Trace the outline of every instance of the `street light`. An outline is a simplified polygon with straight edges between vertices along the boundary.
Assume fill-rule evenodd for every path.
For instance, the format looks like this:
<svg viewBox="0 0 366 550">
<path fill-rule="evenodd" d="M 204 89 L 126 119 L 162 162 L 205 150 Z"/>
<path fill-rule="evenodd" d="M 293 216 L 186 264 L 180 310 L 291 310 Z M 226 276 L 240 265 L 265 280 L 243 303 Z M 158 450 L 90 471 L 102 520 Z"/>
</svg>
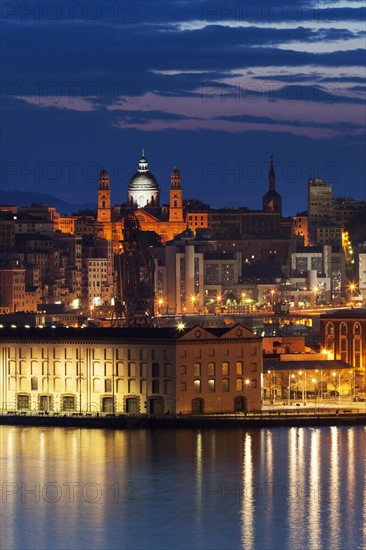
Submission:
<svg viewBox="0 0 366 550">
<path fill-rule="evenodd" d="M 340 405 L 340 371 L 338 371 L 338 402 Z M 335 378 L 337 374 L 337 373 L 333 371 L 332 374 L 332 375 L 335 381 Z M 337 387 L 335 383 L 334 382 L 334 386 Z"/>
<path fill-rule="evenodd" d="M 289 385 L 288 388 L 289 386 L 288 401 L 288 405 L 290 405 L 291 397 L 291 378 L 294 379 L 295 377 L 295 375 L 294 374 L 290 374 L 290 371 L 289 373 L 289 379 L 288 383 L 289 381 Z"/>
<path fill-rule="evenodd" d="M 163 305 L 164 301 L 164 300 L 161 296 L 158 300 L 158 314 L 161 315 L 161 306 Z"/>
<path fill-rule="evenodd" d="M 305 406 L 307 401 L 306 388 L 306 370 L 304 370 L 304 381 L 302 391 L 303 403 Z M 299 375 L 302 376 L 302 371 L 299 371 Z"/>
<path fill-rule="evenodd" d="M 323 391 L 322 374 L 322 369 L 320 369 L 320 397 L 322 400 L 323 396 Z M 317 368 L 315 372 L 318 374 L 319 370 Z"/>
<path fill-rule="evenodd" d="M 350 393 L 353 399 L 355 398 L 355 368 L 354 368 L 349 371 L 351 383 L 350 381 L 351 390 Z"/>
<path fill-rule="evenodd" d="M 77 376 L 79 383 L 79 413 L 82 414 L 82 385 L 81 387 L 82 380 L 86 379 L 85 378 L 81 372 Z"/>
<path fill-rule="evenodd" d="M 354 297 L 355 292 L 357 288 L 357 284 L 353 282 L 352 282 L 348 284 L 348 288 L 350 295 L 351 302 Z"/>
</svg>

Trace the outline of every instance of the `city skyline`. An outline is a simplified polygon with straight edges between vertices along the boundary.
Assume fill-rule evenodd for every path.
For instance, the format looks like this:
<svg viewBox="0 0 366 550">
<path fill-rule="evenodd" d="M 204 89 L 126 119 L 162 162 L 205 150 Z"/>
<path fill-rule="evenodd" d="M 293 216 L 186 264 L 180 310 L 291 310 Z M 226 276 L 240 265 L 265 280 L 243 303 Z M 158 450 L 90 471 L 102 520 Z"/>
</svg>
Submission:
<svg viewBox="0 0 366 550">
<path fill-rule="evenodd" d="M 308 177 L 319 177 L 333 186 L 335 196 L 349 195 L 365 200 L 364 113 L 365 76 L 363 72 L 365 36 L 362 22 L 366 11 L 358 1 L 334 4 L 304 3 L 280 5 L 263 2 L 175 2 L 173 7 L 165 2 L 144 2 L 60 3 L 5 3 L 2 12 L 2 163 L 1 189 L 47 193 L 71 203 L 95 202 L 99 170 L 105 165 L 110 174 L 113 203 L 124 202 L 128 181 L 134 172 L 143 146 L 164 195 L 168 193 L 170 173 L 175 165 L 181 170 L 185 198 L 199 198 L 213 207 L 240 206 L 257 209 L 267 188 L 270 156 L 274 157 L 277 190 L 282 195 L 285 216 L 306 209 Z"/>
</svg>

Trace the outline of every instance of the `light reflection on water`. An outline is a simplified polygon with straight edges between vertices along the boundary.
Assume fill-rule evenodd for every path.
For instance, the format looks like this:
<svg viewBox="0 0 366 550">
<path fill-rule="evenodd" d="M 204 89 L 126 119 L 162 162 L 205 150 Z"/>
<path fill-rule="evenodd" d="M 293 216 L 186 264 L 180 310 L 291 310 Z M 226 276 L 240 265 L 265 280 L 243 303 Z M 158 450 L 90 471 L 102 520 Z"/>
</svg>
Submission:
<svg viewBox="0 0 366 550">
<path fill-rule="evenodd" d="M 366 549 L 366 429 L 362 427 L 346 428 L 283 428 L 243 430 L 121 431 L 10 427 L 1 426 L 0 430 L 2 499 L 1 528 L 1 550 L 25 549 L 34 550 L 87 548 L 96 549 L 194 549 L 293 550 L 318 549 L 343 550 Z"/>
</svg>

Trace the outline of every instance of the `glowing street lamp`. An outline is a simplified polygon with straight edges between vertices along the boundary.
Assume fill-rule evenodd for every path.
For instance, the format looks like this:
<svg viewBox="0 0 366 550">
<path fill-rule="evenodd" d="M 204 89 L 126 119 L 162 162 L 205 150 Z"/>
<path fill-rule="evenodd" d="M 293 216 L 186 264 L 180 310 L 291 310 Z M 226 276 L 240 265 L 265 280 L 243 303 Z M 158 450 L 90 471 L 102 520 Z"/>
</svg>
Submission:
<svg viewBox="0 0 366 550">
<path fill-rule="evenodd" d="M 295 375 L 294 374 L 290 374 L 290 372 L 289 371 L 288 390 L 289 388 L 288 397 L 288 405 L 290 405 L 291 397 L 291 378 L 294 382 Z"/>
<path fill-rule="evenodd" d="M 161 308 L 164 303 L 164 299 L 161 297 L 160 297 L 157 302 L 158 306 L 158 314 L 161 315 Z"/>
<path fill-rule="evenodd" d="M 320 397 L 322 400 L 323 396 L 323 391 L 322 374 L 322 369 L 320 369 Z M 319 372 L 319 370 L 318 369 L 315 370 L 316 374 L 317 376 Z"/>
<path fill-rule="evenodd" d="M 348 284 L 348 290 L 350 295 L 350 299 L 351 301 L 354 297 L 357 289 L 357 284 L 353 282 L 352 282 Z"/>
<path fill-rule="evenodd" d="M 334 383 L 334 386 L 339 388 L 338 389 L 338 402 L 340 405 L 340 371 L 338 371 L 338 386 L 337 386 L 335 382 Z M 332 374 L 334 381 L 335 381 L 335 377 L 337 376 L 337 373 L 333 371 Z"/>
</svg>

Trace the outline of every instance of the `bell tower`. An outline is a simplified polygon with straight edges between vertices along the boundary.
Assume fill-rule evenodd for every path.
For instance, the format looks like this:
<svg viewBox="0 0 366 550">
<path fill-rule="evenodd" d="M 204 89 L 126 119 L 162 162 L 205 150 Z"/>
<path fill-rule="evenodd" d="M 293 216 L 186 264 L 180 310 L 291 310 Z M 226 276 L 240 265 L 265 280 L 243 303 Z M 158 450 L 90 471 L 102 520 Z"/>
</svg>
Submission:
<svg viewBox="0 0 366 550">
<path fill-rule="evenodd" d="M 101 223 L 106 223 L 111 222 L 111 194 L 109 176 L 107 170 L 103 167 L 102 171 L 100 172 L 98 192 L 98 202 L 97 217 L 97 221 Z"/>
<path fill-rule="evenodd" d="M 169 222 L 184 222 L 183 213 L 183 193 L 181 181 L 181 175 L 179 170 L 175 167 L 171 174 L 170 199 L 169 218 Z"/>
<path fill-rule="evenodd" d="M 262 201 L 262 207 L 263 211 L 267 212 L 278 213 L 282 216 L 282 198 L 276 190 L 275 183 L 275 172 L 273 162 L 273 158 L 271 155 L 270 167 L 268 177 L 268 183 L 269 185 L 267 193 L 263 196 Z"/>
</svg>

